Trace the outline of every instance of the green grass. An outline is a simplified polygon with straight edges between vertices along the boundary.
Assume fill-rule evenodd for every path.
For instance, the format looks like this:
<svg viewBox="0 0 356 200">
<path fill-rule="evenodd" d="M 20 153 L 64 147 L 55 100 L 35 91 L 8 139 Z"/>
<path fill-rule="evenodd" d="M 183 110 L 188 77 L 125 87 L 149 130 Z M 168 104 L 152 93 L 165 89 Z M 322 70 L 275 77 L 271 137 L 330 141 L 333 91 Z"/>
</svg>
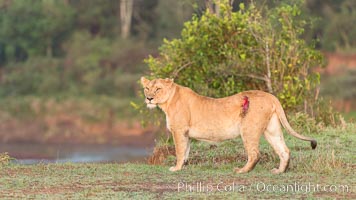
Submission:
<svg viewBox="0 0 356 200">
<path fill-rule="evenodd" d="M 346 120 L 356 122 L 356 111 L 352 111 L 348 113 L 343 113 L 343 117 L 344 116 Z"/>
<path fill-rule="evenodd" d="M 336 199 L 356 199 L 356 176 L 354 175 L 356 167 L 355 147 L 356 139 L 355 124 L 349 124 L 344 130 L 331 128 L 327 128 L 320 133 L 313 135 L 318 141 L 318 146 L 316 150 L 311 150 L 309 143 L 301 141 L 286 135 L 287 145 L 293 154 L 289 170 L 285 174 L 273 175 L 269 170 L 278 165 L 278 160 L 265 140 L 261 138 L 261 148 L 262 158 L 253 171 L 247 174 L 233 174 L 233 167 L 242 167 L 245 163 L 245 159 L 242 144 L 240 139 L 229 141 L 222 143 L 215 148 L 211 148 L 208 144 L 196 142 L 192 146 L 190 163 L 181 171 L 174 173 L 169 172 L 168 168 L 174 164 L 174 157 L 170 157 L 166 160 L 164 165 L 157 166 L 140 163 L 112 164 L 47 164 L 29 165 L 5 164 L 0 169 L 0 199 L 19 198 L 52 199 L 180 199 L 186 198 L 191 199 L 278 199 L 296 198 L 313 199 L 319 198 Z M 319 191 L 306 191 L 306 185 L 319 186 Z M 331 185 L 337 191 L 327 192 L 320 188 L 326 186 L 329 190 Z M 292 191 L 292 187 L 299 187 L 299 191 Z M 283 191 L 283 187 L 289 187 L 289 191 Z M 275 190 L 270 189 L 274 186 Z"/>
</svg>

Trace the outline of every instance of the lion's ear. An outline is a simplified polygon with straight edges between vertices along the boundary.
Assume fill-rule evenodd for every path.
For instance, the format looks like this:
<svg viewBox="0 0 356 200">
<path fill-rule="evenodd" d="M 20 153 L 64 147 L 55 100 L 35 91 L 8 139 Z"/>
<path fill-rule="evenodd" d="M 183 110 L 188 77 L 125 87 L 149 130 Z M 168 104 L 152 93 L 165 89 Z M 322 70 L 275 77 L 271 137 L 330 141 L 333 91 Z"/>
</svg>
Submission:
<svg viewBox="0 0 356 200">
<path fill-rule="evenodd" d="M 168 82 L 174 82 L 174 79 L 172 78 L 165 78 L 165 81 Z"/>
<path fill-rule="evenodd" d="M 170 78 L 165 78 L 164 81 L 166 85 L 171 86 L 174 82 L 174 80 Z"/>
<path fill-rule="evenodd" d="M 141 77 L 141 80 L 140 78 L 142 86 L 145 87 L 146 87 L 146 85 L 151 81 L 145 78 L 146 77 Z"/>
</svg>

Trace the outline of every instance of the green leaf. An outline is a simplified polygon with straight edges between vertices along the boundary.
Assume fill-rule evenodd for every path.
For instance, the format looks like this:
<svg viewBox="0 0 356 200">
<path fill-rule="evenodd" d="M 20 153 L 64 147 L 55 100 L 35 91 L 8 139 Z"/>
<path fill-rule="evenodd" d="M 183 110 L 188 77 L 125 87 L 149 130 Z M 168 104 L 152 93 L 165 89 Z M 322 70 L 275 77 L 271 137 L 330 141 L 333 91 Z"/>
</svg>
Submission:
<svg viewBox="0 0 356 200">
<path fill-rule="evenodd" d="M 244 3 L 240 3 L 239 6 L 240 10 L 245 10 L 245 6 Z"/>
</svg>

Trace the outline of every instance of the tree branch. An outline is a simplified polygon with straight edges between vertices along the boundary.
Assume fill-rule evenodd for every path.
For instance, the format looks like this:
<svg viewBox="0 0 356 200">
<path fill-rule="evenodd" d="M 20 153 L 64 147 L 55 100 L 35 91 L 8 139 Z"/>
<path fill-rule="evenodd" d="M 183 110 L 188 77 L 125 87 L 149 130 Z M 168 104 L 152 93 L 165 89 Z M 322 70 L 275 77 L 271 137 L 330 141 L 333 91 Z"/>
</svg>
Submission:
<svg viewBox="0 0 356 200">
<path fill-rule="evenodd" d="M 266 77 L 256 75 L 252 74 L 238 74 L 235 76 L 246 77 L 247 77 L 260 80 L 265 81 L 267 81 Z"/>
<path fill-rule="evenodd" d="M 266 82 L 268 90 L 271 93 L 273 93 L 273 90 L 271 81 L 271 77 L 270 62 L 270 55 L 268 42 L 266 41 L 265 45 L 266 57 L 266 62 L 267 74 L 265 78 L 266 78 Z"/>
<path fill-rule="evenodd" d="M 173 75 L 173 78 L 176 78 L 181 70 L 182 70 L 192 64 L 191 60 L 190 62 L 188 62 L 185 64 L 181 66 L 177 69 L 174 71 L 172 75 Z"/>
</svg>

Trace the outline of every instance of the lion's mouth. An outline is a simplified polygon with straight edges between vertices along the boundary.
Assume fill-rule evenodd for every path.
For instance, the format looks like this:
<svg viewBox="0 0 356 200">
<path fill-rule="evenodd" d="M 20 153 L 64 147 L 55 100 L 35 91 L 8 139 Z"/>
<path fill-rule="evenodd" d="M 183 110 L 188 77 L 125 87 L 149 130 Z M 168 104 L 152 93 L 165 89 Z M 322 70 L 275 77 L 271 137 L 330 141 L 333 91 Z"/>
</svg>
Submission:
<svg viewBox="0 0 356 200">
<path fill-rule="evenodd" d="M 151 103 L 147 103 L 147 107 L 151 109 L 156 108 L 158 106 L 155 104 Z"/>
</svg>

